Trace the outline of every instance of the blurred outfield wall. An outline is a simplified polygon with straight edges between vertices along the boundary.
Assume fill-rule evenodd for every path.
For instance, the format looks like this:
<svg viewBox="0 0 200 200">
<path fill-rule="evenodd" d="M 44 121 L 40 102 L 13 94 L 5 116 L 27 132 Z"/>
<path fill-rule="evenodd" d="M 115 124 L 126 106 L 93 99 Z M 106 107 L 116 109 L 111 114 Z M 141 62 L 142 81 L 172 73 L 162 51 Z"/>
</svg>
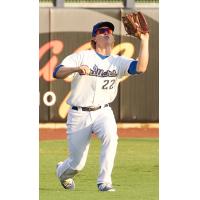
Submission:
<svg viewBox="0 0 200 200">
<path fill-rule="evenodd" d="M 139 41 L 134 38 L 126 36 L 120 17 L 131 10 L 122 9 L 118 8 L 100 9 L 56 8 L 40 8 L 39 26 L 40 32 L 40 39 L 39 43 L 40 49 L 39 54 L 40 62 L 39 66 L 40 96 L 40 122 L 65 122 L 67 113 L 69 106 L 65 103 L 67 98 L 70 93 L 70 79 L 61 80 L 57 80 L 52 77 L 52 73 L 54 69 L 62 60 L 65 56 L 81 49 L 89 49 L 90 47 L 89 43 L 91 38 L 91 32 L 93 25 L 100 21 L 107 20 L 112 22 L 115 26 L 115 30 L 114 34 L 115 38 L 115 46 L 113 50 L 113 53 L 129 57 L 136 58 L 139 50 Z M 130 77 L 121 81 L 119 88 L 118 94 L 115 100 L 111 105 L 114 111 L 117 122 L 158 122 L 159 118 L 159 9 L 146 7 L 142 8 L 138 8 L 146 15 L 150 28 L 150 58 L 147 72 L 136 77 Z"/>
</svg>

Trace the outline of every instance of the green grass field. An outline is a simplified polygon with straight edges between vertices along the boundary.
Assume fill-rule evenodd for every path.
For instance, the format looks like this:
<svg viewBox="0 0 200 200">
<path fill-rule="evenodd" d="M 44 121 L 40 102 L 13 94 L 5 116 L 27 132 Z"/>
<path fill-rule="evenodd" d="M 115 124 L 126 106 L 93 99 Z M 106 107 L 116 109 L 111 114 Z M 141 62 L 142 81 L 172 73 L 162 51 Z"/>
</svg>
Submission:
<svg viewBox="0 0 200 200">
<path fill-rule="evenodd" d="M 117 191 L 115 192 L 98 192 L 96 186 L 96 179 L 98 174 L 99 162 L 99 155 L 100 143 L 98 139 L 92 139 L 88 157 L 86 165 L 83 171 L 75 177 L 76 189 L 75 191 L 67 191 L 63 189 L 58 180 L 55 173 L 55 167 L 58 161 L 64 160 L 67 155 L 67 144 L 65 140 L 47 141 L 40 141 L 40 200 L 104 200 L 114 200 L 118 199 L 125 200 L 158 200 L 159 192 L 158 194 L 159 188 L 159 154 L 158 156 L 159 143 L 158 139 L 140 139 L 126 138 L 124 139 L 120 138 L 119 141 L 115 163 L 112 176 L 113 184 Z"/>
</svg>

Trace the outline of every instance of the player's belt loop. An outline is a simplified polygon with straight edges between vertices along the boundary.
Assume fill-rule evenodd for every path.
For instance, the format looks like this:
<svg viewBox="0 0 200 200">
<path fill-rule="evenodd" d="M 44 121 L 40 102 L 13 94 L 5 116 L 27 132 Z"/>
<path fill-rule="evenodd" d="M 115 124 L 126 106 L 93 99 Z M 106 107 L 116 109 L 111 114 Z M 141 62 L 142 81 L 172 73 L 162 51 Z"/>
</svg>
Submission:
<svg viewBox="0 0 200 200">
<path fill-rule="evenodd" d="M 88 107 L 82 107 L 72 106 L 73 111 L 74 110 L 77 110 L 78 112 L 79 108 L 83 110 L 81 111 L 95 111 L 101 108 L 107 107 L 110 105 L 108 104 L 103 105 L 105 106 L 92 107 L 94 106 Z"/>
</svg>

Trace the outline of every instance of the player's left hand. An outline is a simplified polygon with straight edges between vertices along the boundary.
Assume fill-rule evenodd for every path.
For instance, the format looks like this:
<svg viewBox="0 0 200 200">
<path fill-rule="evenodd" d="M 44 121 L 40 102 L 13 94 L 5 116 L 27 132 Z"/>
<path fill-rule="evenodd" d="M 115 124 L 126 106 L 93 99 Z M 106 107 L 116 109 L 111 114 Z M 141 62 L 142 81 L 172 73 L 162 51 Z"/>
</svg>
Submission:
<svg viewBox="0 0 200 200">
<path fill-rule="evenodd" d="M 129 13 L 122 17 L 122 21 L 124 25 L 125 30 L 127 33 L 127 34 L 135 37 L 139 39 L 141 39 L 141 35 L 144 34 L 149 33 L 149 27 L 145 17 L 143 13 L 139 11 L 137 12 L 138 11 L 130 13 Z"/>
</svg>

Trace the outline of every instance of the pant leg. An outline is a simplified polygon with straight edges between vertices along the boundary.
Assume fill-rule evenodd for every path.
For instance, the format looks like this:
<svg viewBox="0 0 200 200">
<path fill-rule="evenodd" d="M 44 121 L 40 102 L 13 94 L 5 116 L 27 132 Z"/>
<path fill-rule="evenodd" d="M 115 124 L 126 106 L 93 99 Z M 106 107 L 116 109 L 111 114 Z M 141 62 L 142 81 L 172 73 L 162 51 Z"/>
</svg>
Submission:
<svg viewBox="0 0 200 200">
<path fill-rule="evenodd" d="M 99 175 L 97 180 L 97 184 L 100 183 L 105 183 L 112 184 L 112 181 L 111 176 L 115 158 L 118 140 L 117 129 L 117 127 L 113 112 L 111 108 L 107 107 L 103 109 L 98 113 L 98 117 L 95 120 L 93 128 L 93 131 L 97 134 L 98 138 L 100 138 L 102 146 L 101 145 L 100 162 L 100 168 Z"/>
<path fill-rule="evenodd" d="M 68 138 L 69 156 L 57 169 L 57 175 L 61 181 L 70 178 L 74 177 L 77 173 L 83 169 L 85 165 L 88 153 L 90 143 L 91 133 L 91 127 L 90 118 L 87 112 L 77 111 L 73 111 L 73 110 L 69 112 L 68 117 L 67 124 Z"/>
</svg>

